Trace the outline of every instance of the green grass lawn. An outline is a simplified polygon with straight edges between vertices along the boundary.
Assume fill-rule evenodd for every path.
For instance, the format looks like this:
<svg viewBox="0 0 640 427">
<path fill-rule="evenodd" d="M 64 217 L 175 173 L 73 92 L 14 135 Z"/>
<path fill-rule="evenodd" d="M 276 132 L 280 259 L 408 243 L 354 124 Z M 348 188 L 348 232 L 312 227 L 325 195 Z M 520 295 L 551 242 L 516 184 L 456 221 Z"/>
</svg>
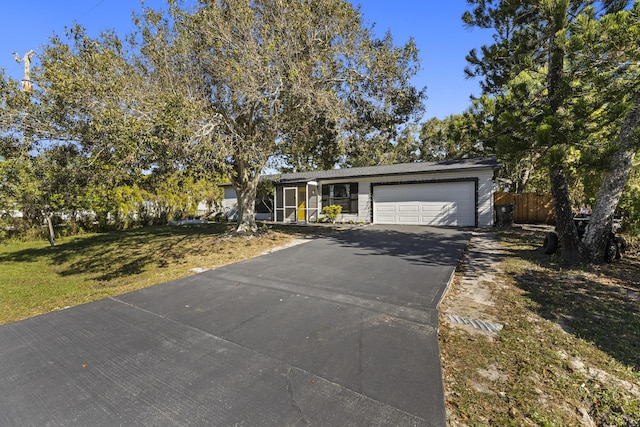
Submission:
<svg viewBox="0 0 640 427">
<path fill-rule="evenodd" d="M 47 241 L 23 242 L 12 242 L 0 244 L 0 324 L 9 322 L 127 292 L 193 274 L 192 268 L 213 268 L 258 255 L 271 248 L 284 244 L 290 240 L 298 230 L 294 228 L 272 231 L 256 238 L 240 237 L 229 234 L 235 224 L 210 224 L 173 227 L 169 226 L 153 227 L 99 234 L 89 234 L 59 239 L 57 246 L 51 247 Z"/>
</svg>

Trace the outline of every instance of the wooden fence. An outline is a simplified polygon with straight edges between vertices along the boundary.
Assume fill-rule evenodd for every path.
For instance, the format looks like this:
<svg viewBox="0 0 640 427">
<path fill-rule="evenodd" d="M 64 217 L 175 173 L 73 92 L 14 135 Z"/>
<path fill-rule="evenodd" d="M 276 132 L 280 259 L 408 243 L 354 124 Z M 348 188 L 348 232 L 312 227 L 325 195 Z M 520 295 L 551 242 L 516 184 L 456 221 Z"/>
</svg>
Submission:
<svg viewBox="0 0 640 427">
<path fill-rule="evenodd" d="M 513 222 L 523 224 L 555 224 L 555 218 L 551 194 L 547 193 L 524 193 L 520 194 L 510 193 L 494 193 L 494 205 L 500 205 L 513 204 Z"/>
</svg>

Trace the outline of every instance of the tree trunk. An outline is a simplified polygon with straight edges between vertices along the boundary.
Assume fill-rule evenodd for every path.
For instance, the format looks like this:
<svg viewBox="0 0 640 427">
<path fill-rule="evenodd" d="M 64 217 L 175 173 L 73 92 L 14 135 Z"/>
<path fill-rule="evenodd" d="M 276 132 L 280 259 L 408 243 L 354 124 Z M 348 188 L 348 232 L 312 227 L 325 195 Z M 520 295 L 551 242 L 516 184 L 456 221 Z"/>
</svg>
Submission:
<svg viewBox="0 0 640 427">
<path fill-rule="evenodd" d="M 518 183 L 519 181 L 519 188 L 520 192 L 523 192 L 528 182 L 531 174 L 531 170 L 530 167 L 526 166 L 524 168 L 520 173 Z"/>
<path fill-rule="evenodd" d="M 257 226 L 255 220 L 255 203 L 260 175 L 261 174 L 241 159 L 237 158 L 234 167 L 234 172 L 229 176 L 237 195 L 238 209 L 238 221 L 236 231 L 238 233 L 251 233 L 257 231 Z"/>
<path fill-rule="evenodd" d="M 240 233 L 244 232 L 247 233 L 256 231 L 257 227 L 255 219 L 255 204 L 259 177 L 257 177 L 243 185 L 236 187 L 234 186 L 237 194 L 238 206 L 238 222 L 236 232 Z"/>
<path fill-rule="evenodd" d="M 573 214 L 567 177 L 564 169 L 565 153 L 560 151 L 562 146 L 554 147 L 560 156 L 552 160 L 550 168 L 550 181 L 556 219 L 556 229 L 562 249 L 563 262 L 570 265 L 581 262 L 581 251 L 580 240 L 573 219 Z M 551 8 L 549 9 L 551 24 L 549 30 L 549 48 L 547 81 L 548 93 L 549 112 L 552 118 L 552 142 L 557 144 L 566 139 L 562 133 L 555 118 L 564 100 L 564 67 L 565 53 L 562 46 L 557 39 L 559 31 L 566 27 L 569 4 L 569 0 L 560 0 L 550 3 Z"/>
<path fill-rule="evenodd" d="M 599 189 L 587 232 L 584 238 L 586 260 L 590 262 L 603 263 L 607 243 L 612 229 L 614 212 L 617 207 L 633 163 L 637 140 L 636 133 L 640 124 L 640 91 L 633 96 L 633 107 L 624 119 L 617 141 L 618 148 L 611 160 L 611 166 L 605 174 L 603 182 Z"/>
<path fill-rule="evenodd" d="M 553 198 L 556 220 L 556 228 L 562 248 L 563 261 L 570 265 L 581 262 L 581 248 L 577 230 L 573 221 L 573 212 L 570 198 L 567 178 L 565 173 L 561 166 L 552 166 L 550 170 L 551 190 Z"/>
</svg>

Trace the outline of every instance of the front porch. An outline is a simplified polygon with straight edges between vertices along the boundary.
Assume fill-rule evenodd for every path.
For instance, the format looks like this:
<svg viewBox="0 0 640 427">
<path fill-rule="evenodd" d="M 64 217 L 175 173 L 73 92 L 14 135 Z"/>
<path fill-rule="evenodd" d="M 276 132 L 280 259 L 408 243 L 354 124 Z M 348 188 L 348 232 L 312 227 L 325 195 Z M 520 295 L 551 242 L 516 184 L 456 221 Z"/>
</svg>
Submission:
<svg viewBox="0 0 640 427">
<path fill-rule="evenodd" d="M 313 181 L 298 183 L 288 183 L 285 185 L 276 185 L 274 202 L 275 220 L 277 222 L 293 223 L 310 222 L 317 222 L 319 217 L 319 202 L 318 183 Z"/>
</svg>

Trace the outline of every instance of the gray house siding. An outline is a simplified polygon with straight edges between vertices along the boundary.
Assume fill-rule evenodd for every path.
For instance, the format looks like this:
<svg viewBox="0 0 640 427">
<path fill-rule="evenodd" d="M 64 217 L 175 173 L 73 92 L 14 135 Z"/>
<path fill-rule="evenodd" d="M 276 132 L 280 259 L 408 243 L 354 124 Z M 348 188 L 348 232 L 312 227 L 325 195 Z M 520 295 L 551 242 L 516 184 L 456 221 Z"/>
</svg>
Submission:
<svg viewBox="0 0 640 427">
<path fill-rule="evenodd" d="M 459 180 L 467 180 L 477 182 L 475 199 L 477 222 L 478 227 L 493 226 L 493 181 L 494 171 L 490 170 L 478 171 L 463 173 L 450 172 L 444 173 L 429 173 L 409 175 L 401 175 L 381 177 L 358 178 L 358 214 L 342 214 L 339 220 L 368 223 L 373 221 L 373 189 L 376 185 L 397 184 L 410 182 L 415 183 L 422 183 L 453 182 Z M 318 184 L 331 184 L 353 182 L 344 179 L 321 180 Z"/>
</svg>

